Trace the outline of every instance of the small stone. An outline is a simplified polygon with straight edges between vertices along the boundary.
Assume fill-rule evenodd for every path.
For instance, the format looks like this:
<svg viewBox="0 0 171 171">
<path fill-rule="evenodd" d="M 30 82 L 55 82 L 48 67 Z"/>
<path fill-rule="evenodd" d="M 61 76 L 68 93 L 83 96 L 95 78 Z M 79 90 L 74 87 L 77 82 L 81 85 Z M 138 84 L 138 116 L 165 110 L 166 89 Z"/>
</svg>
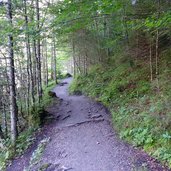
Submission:
<svg viewBox="0 0 171 171">
<path fill-rule="evenodd" d="M 62 166 L 61 169 L 61 171 L 67 171 L 72 169 L 73 168 L 68 168 L 64 166 Z"/>
</svg>

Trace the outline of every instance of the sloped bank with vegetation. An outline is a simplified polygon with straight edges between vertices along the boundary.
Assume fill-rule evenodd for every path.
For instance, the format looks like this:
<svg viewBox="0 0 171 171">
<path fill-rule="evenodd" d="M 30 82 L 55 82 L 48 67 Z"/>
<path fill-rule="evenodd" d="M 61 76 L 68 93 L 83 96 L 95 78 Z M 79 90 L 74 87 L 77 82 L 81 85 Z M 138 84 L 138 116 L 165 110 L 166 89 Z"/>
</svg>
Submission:
<svg viewBox="0 0 171 171">
<path fill-rule="evenodd" d="M 34 109 L 32 105 L 29 109 L 31 114 L 28 120 L 30 124 L 30 126 L 26 126 L 20 133 L 16 142 L 16 148 L 14 153 L 13 147 L 9 139 L 7 139 L 3 141 L 0 143 L 1 147 L 0 156 L 0 170 L 5 170 L 8 163 L 9 165 L 10 161 L 14 159 L 15 157 L 20 156 L 25 153 L 28 148 L 34 143 L 36 139 L 35 135 L 36 135 L 45 119 L 46 113 L 46 109 L 53 101 L 53 96 L 49 93 L 55 86 L 56 85 L 54 81 L 51 81 L 47 87 L 45 85 L 43 88 L 43 92 L 44 90 L 43 96 L 41 100 L 41 103 L 36 103 L 34 107 Z"/>
<path fill-rule="evenodd" d="M 170 70 L 165 67 L 166 59 L 167 54 L 163 54 L 163 58 L 160 64 L 160 78 L 150 81 L 150 75 L 149 64 L 144 61 L 144 59 L 138 61 L 138 65 L 132 66 L 126 59 L 123 54 L 117 54 L 117 58 L 115 55 L 115 60 L 110 61 L 110 64 L 93 66 L 87 74 L 86 76 L 78 75 L 70 87 L 70 92 L 78 94 L 82 93 L 94 98 L 102 103 L 109 108 L 112 114 L 114 127 L 118 132 L 121 138 L 123 138 L 134 145 L 142 148 L 148 153 L 171 167 L 171 129 L 170 119 L 171 121 L 171 107 L 170 101 L 171 97 L 170 90 Z"/>
</svg>

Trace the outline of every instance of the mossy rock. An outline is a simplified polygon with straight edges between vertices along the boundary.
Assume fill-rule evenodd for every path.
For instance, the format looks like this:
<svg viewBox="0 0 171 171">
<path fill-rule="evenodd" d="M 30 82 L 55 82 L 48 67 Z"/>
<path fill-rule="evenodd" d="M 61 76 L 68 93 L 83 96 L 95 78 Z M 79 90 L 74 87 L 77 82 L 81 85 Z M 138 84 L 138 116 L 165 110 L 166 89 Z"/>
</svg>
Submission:
<svg viewBox="0 0 171 171">
<path fill-rule="evenodd" d="M 68 73 L 64 76 L 67 78 L 69 78 L 73 76 L 69 73 Z"/>
<path fill-rule="evenodd" d="M 50 97 L 57 97 L 56 93 L 52 91 L 49 91 L 48 94 Z"/>
</svg>

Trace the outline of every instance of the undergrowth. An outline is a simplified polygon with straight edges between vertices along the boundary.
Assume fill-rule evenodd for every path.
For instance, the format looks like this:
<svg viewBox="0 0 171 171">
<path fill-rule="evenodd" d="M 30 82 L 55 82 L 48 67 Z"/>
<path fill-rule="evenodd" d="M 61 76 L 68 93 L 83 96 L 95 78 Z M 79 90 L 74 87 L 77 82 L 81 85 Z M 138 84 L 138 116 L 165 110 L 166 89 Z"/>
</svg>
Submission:
<svg viewBox="0 0 171 171">
<path fill-rule="evenodd" d="M 77 76 L 70 87 L 70 93 L 82 93 L 92 97 L 98 101 L 102 102 L 104 105 L 110 109 L 113 117 L 113 123 L 115 128 L 118 132 L 121 138 L 122 138 L 136 146 L 143 148 L 148 153 L 171 167 L 171 97 L 171 92 L 170 75 L 171 71 L 169 66 L 166 68 L 166 61 L 162 61 L 160 64 L 160 75 L 158 79 L 154 79 L 151 83 L 150 78 L 150 72 L 149 63 L 141 61 L 140 60 L 138 65 L 131 66 L 129 62 L 122 63 L 123 60 L 121 56 L 121 60 L 117 63 L 116 62 L 107 66 L 97 65 L 92 68 L 86 76 Z"/>
<path fill-rule="evenodd" d="M 39 104 L 38 99 L 34 106 L 31 107 L 30 110 L 31 115 L 29 115 L 29 124 L 34 127 L 37 126 L 39 126 L 41 122 L 41 115 L 43 115 L 45 107 L 46 107 L 52 102 L 52 98 L 53 97 L 49 96 L 49 91 L 51 91 L 54 87 L 56 85 L 54 81 L 50 81 L 52 82 L 49 82 L 48 86 L 43 86 L 43 95 L 40 103 Z"/>
<path fill-rule="evenodd" d="M 23 132 L 22 131 L 17 139 L 15 152 L 14 152 L 9 138 L 8 138 L 5 140 L 0 140 L 0 170 L 5 170 L 7 163 L 9 163 L 14 157 L 22 155 L 34 141 L 34 137 L 35 131 L 37 131 L 39 129 L 40 123 L 40 118 L 43 111 L 44 113 L 44 108 L 48 106 L 52 102 L 52 98 L 51 95 L 50 97 L 48 92 L 54 88 L 55 84 L 54 82 L 50 82 L 48 86 L 49 87 L 43 87 L 44 93 L 40 104 L 36 102 L 34 108 L 33 106 L 29 109 L 30 113 L 29 117 L 28 118 L 28 123 L 29 123 L 26 127 Z"/>
<path fill-rule="evenodd" d="M 42 154 L 46 146 L 50 140 L 50 137 L 46 138 L 42 140 L 41 141 L 38 146 L 36 150 L 32 153 L 31 159 L 30 159 L 28 168 L 25 168 L 24 171 L 31 171 L 33 167 L 39 163 L 41 159 Z"/>
</svg>

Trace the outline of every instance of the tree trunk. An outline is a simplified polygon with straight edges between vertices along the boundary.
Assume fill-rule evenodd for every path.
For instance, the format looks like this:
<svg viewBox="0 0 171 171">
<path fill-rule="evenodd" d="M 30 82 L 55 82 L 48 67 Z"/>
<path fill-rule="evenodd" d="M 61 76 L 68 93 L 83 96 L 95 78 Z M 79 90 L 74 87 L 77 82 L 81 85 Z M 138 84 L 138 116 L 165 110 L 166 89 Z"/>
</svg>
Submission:
<svg viewBox="0 0 171 171">
<path fill-rule="evenodd" d="M 152 59 L 152 44 L 150 39 L 150 73 L 151 83 L 153 80 L 153 72 Z"/>
<path fill-rule="evenodd" d="M 3 130 L 2 132 L 1 124 L 0 126 L 0 139 L 4 139 Z"/>
<path fill-rule="evenodd" d="M 54 64 L 53 65 L 54 60 L 54 56 L 53 51 L 54 53 L 53 46 L 53 42 L 51 42 L 51 80 L 53 80 L 54 72 L 53 66 Z"/>
<path fill-rule="evenodd" d="M 41 71 L 41 56 L 40 41 L 40 19 L 39 4 L 39 0 L 36 0 L 36 9 L 37 25 L 37 30 L 38 34 L 37 41 L 37 64 L 38 80 L 38 85 L 39 89 L 38 87 L 39 103 L 41 98 L 42 100 L 42 86 Z"/>
<path fill-rule="evenodd" d="M 13 146 L 15 147 L 15 145 L 17 137 L 17 118 L 18 112 L 17 107 L 16 96 L 15 74 L 14 58 L 13 41 L 13 37 L 11 33 L 8 36 L 8 43 L 9 61 L 9 71 L 10 89 L 10 107 L 11 125 L 11 138 Z M 7 13 L 8 19 L 11 26 L 12 28 L 12 5 L 11 0 L 8 0 Z"/>
<path fill-rule="evenodd" d="M 75 52 L 75 45 L 73 40 L 72 42 L 73 48 L 72 46 L 73 54 L 73 59 L 74 71 L 73 69 L 74 73 L 74 78 L 76 75 L 76 68 L 77 70 L 76 65 Z"/>
<path fill-rule="evenodd" d="M 31 91 L 32 103 L 33 107 L 35 103 L 34 90 L 34 80 L 33 76 L 32 63 L 31 49 L 30 46 L 30 39 L 28 25 L 28 21 L 27 6 L 27 0 L 24 0 L 25 10 L 24 9 L 25 17 L 26 33 L 26 45 L 27 55 L 28 71 L 29 77 L 28 81 L 32 83 L 29 83 L 29 87 L 31 84 Z M 30 90 L 30 87 L 29 88 Z"/>
<path fill-rule="evenodd" d="M 45 42 L 45 54 L 46 52 L 45 57 L 45 62 L 46 64 L 45 63 L 46 69 L 46 86 L 48 86 L 48 54 L 47 43 L 47 39 Z"/>
<path fill-rule="evenodd" d="M 56 57 L 57 59 L 56 48 L 56 42 L 54 37 L 53 40 L 53 47 L 54 53 L 53 54 L 54 58 L 52 59 L 54 59 L 53 63 L 53 67 L 54 73 L 53 78 L 56 84 L 57 84 L 57 62 Z"/>
<path fill-rule="evenodd" d="M 3 110 L 4 120 L 5 134 L 6 139 L 8 135 L 8 131 L 7 118 L 5 105 L 3 105 Z"/>
</svg>

